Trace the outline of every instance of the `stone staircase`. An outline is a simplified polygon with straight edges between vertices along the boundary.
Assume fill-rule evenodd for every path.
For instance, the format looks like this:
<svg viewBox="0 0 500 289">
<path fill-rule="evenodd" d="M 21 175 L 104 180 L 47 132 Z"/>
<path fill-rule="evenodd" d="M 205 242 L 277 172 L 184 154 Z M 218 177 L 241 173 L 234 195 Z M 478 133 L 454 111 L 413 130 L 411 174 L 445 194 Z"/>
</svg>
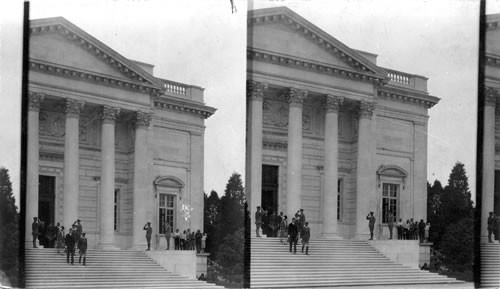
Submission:
<svg viewBox="0 0 500 289">
<path fill-rule="evenodd" d="M 481 243 L 481 275 L 480 288 L 500 288 L 500 244 L 497 240 L 493 243 Z"/>
<path fill-rule="evenodd" d="M 114 251 L 96 250 L 88 250 L 86 266 L 78 263 L 78 255 L 75 253 L 75 264 L 71 265 L 66 263 L 66 255 L 58 255 L 55 249 L 30 249 L 25 250 L 26 288 L 223 288 L 212 284 L 177 275 L 167 271 L 140 251 L 118 250 Z"/>
<path fill-rule="evenodd" d="M 329 240 L 311 239 L 309 255 L 301 253 L 301 243 L 297 247 L 297 255 L 289 253 L 289 247 L 280 243 L 279 239 L 273 238 L 257 238 L 253 237 L 251 245 L 251 279 L 250 283 L 252 288 L 289 287 L 323 287 L 346 286 L 352 287 L 359 286 L 402 286 L 409 288 L 416 286 L 430 287 L 434 286 L 443 287 L 464 288 L 464 282 L 453 279 L 447 277 L 394 263 L 369 245 L 367 241 L 347 240 Z"/>
</svg>

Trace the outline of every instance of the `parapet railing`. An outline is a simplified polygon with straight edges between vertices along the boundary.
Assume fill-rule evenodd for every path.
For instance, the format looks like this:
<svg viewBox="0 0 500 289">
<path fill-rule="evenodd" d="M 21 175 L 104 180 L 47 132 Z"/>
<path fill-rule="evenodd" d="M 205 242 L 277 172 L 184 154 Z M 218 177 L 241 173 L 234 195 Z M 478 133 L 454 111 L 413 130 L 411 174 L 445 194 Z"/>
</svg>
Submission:
<svg viewBox="0 0 500 289">
<path fill-rule="evenodd" d="M 427 92 L 427 78 L 420 76 L 406 73 L 390 69 L 384 68 L 388 72 L 389 82 L 391 84 L 407 87 Z"/>
</svg>

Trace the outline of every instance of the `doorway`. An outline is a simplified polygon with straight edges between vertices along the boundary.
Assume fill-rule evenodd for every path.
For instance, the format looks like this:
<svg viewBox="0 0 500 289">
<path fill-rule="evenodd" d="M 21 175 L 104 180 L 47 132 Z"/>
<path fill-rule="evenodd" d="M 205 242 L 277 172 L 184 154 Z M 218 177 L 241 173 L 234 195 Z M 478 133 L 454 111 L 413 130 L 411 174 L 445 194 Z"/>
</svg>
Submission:
<svg viewBox="0 0 500 289">
<path fill-rule="evenodd" d="M 43 221 L 47 225 L 50 223 L 54 224 L 55 208 L 55 176 L 49 176 L 39 175 L 39 194 L 38 215 L 39 219 Z"/>
<path fill-rule="evenodd" d="M 269 236 L 272 235 L 270 224 L 270 216 L 272 213 L 279 214 L 278 209 L 278 198 L 279 176 L 279 167 L 271 165 L 263 165 L 262 170 L 262 181 L 261 204 L 263 210 L 267 211 L 267 215 L 263 216 L 263 223 L 262 227 L 263 233 Z"/>
</svg>

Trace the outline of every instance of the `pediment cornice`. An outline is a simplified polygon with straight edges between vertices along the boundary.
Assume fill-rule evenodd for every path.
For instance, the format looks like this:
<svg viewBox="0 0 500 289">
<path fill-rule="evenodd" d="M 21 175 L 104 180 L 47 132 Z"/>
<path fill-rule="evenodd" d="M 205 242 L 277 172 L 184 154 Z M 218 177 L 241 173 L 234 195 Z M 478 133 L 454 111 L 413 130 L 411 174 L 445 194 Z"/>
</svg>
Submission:
<svg viewBox="0 0 500 289">
<path fill-rule="evenodd" d="M 84 70 L 53 63 L 46 62 L 40 60 L 30 59 L 29 64 L 30 70 L 46 73 L 59 76 L 93 83 L 97 83 L 102 85 L 146 93 L 154 96 L 160 94 L 161 90 L 156 86 L 154 86 L 145 82 L 137 82 L 124 78 L 119 78 L 103 74 L 101 74 L 91 71 Z"/>
<path fill-rule="evenodd" d="M 121 73 L 128 79 L 128 82 L 142 83 L 144 85 L 148 85 L 153 86 L 160 90 L 163 89 L 162 83 L 150 74 L 97 39 L 62 17 L 55 17 L 53 18 L 40 19 L 30 21 L 30 34 L 33 35 L 37 34 L 54 33 L 60 34 L 68 40 L 78 45 L 88 52 L 114 68 Z"/>
<path fill-rule="evenodd" d="M 393 101 L 397 101 L 407 103 L 409 103 L 425 107 L 425 108 L 429 109 L 438 103 L 440 99 L 437 97 L 426 94 L 422 94 L 418 95 L 411 92 L 399 89 L 387 89 L 387 87 L 382 88 L 377 91 L 377 96 L 380 98 L 388 99 Z"/>
<path fill-rule="evenodd" d="M 373 74 L 379 78 L 385 79 L 388 75 L 385 71 L 362 56 L 358 53 L 316 26 L 307 20 L 286 7 L 271 8 L 252 10 L 248 12 L 248 16 L 247 25 L 264 25 L 268 23 L 282 23 L 294 31 L 301 34 L 315 43 L 315 44 L 331 53 L 335 57 L 341 59 L 352 68 L 361 72 Z"/>
<path fill-rule="evenodd" d="M 206 119 L 215 113 L 216 109 L 202 104 L 178 98 L 170 97 L 164 95 L 155 97 L 154 102 L 154 106 L 156 109 L 177 111 L 179 112 L 192 114 L 200 117 Z"/>
<path fill-rule="evenodd" d="M 330 75 L 337 77 L 355 80 L 356 81 L 364 81 L 373 83 L 377 85 L 383 85 L 387 83 L 389 77 L 385 77 L 367 72 L 363 72 L 352 69 L 347 69 L 343 67 L 334 66 L 329 64 L 313 61 L 292 56 L 248 47 L 247 50 L 247 59 L 261 61 L 308 71 Z"/>
</svg>

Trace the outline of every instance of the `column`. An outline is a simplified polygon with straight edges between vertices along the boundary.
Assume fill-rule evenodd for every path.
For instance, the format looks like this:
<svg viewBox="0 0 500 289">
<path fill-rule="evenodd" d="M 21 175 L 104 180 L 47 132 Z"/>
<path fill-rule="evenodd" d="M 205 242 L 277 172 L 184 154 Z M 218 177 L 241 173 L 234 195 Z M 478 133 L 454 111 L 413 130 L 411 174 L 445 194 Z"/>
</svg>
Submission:
<svg viewBox="0 0 500 289">
<path fill-rule="evenodd" d="M 149 179 L 150 164 L 147 150 L 148 144 L 147 136 L 152 114 L 147 112 L 137 111 L 135 118 L 135 132 L 134 155 L 133 200 L 133 249 L 145 249 L 145 234 L 143 228 L 147 221 L 154 223 L 146 214 L 146 200 L 148 200 L 148 194 L 151 194 L 151 188 L 152 180 Z"/>
<path fill-rule="evenodd" d="M 338 152 L 339 148 L 338 141 L 338 135 L 339 129 L 338 125 L 339 109 L 343 101 L 343 97 L 330 95 L 326 95 L 325 113 L 325 127 L 324 150 L 324 184 L 322 209 L 323 229 L 323 235 L 327 237 L 335 237 L 337 230 L 337 222 L 338 170 Z"/>
<path fill-rule="evenodd" d="M 303 142 L 302 135 L 302 113 L 303 101 L 307 96 L 308 92 L 304 90 L 300 91 L 294 88 L 288 88 L 286 92 L 286 97 L 289 104 L 288 131 L 287 169 L 286 174 L 287 178 L 286 181 L 287 185 L 286 189 L 287 193 L 287 213 L 290 218 L 290 220 L 301 207 L 302 175 Z"/>
<path fill-rule="evenodd" d="M 32 226 L 33 218 L 38 216 L 38 210 L 39 196 L 38 192 L 39 174 L 39 117 L 40 105 L 44 98 L 44 94 L 28 92 L 27 143 L 27 155 L 26 172 L 27 176 L 26 189 L 25 240 L 26 244 L 26 248 L 30 248 L 32 241 Z"/>
<path fill-rule="evenodd" d="M 268 84 L 247 80 L 247 116 L 246 171 L 246 195 L 251 221 L 251 234 L 255 236 L 255 222 L 254 218 L 257 206 L 261 206 L 262 182 L 262 141 L 263 119 L 263 98 Z"/>
<path fill-rule="evenodd" d="M 103 106 L 102 115 L 101 154 L 101 180 L 100 203 L 100 234 L 99 247 L 103 249 L 117 249 L 114 236 L 114 201 L 115 179 L 115 121 L 120 111 L 119 108 L 116 108 L 108 106 Z"/>
<path fill-rule="evenodd" d="M 481 218 L 481 241 L 487 241 L 487 221 L 489 214 L 489 212 L 494 210 L 494 194 L 495 172 L 495 114 L 496 98 L 499 92 L 494 89 L 490 88 L 485 88 L 484 97 L 485 97 L 484 104 L 483 148 L 483 166 L 482 170 L 483 174 L 482 181 L 482 195 Z"/>
<path fill-rule="evenodd" d="M 65 108 L 66 117 L 65 128 L 64 161 L 63 189 L 64 195 L 63 224 L 68 227 L 78 219 L 79 204 L 79 119 L 80 113 L 84 106 L 84 102 L 67 98 Z"/>
<path fill-rule="evenodd" d="M 369 233 L 368 222 L 365 218 L 371 210 L 376 214 L 376 208 L 372 206 L 377 202 L 372 201 L 376 188 L 375 179 L 376 181 L 376 173 L 373 169 L 373 161 L 374 147 L 372 129 L 372 119 L 374 108 L 374 103 L 363 101 L 361 100 L 357 117 L 359 118 L 358 129 L 358 151 L 356 177 L 356 237 L 362 239 L 364 238 L 369 239 Z M 377 220 L 377 224 L 381 220 Z"/>
</svg>

